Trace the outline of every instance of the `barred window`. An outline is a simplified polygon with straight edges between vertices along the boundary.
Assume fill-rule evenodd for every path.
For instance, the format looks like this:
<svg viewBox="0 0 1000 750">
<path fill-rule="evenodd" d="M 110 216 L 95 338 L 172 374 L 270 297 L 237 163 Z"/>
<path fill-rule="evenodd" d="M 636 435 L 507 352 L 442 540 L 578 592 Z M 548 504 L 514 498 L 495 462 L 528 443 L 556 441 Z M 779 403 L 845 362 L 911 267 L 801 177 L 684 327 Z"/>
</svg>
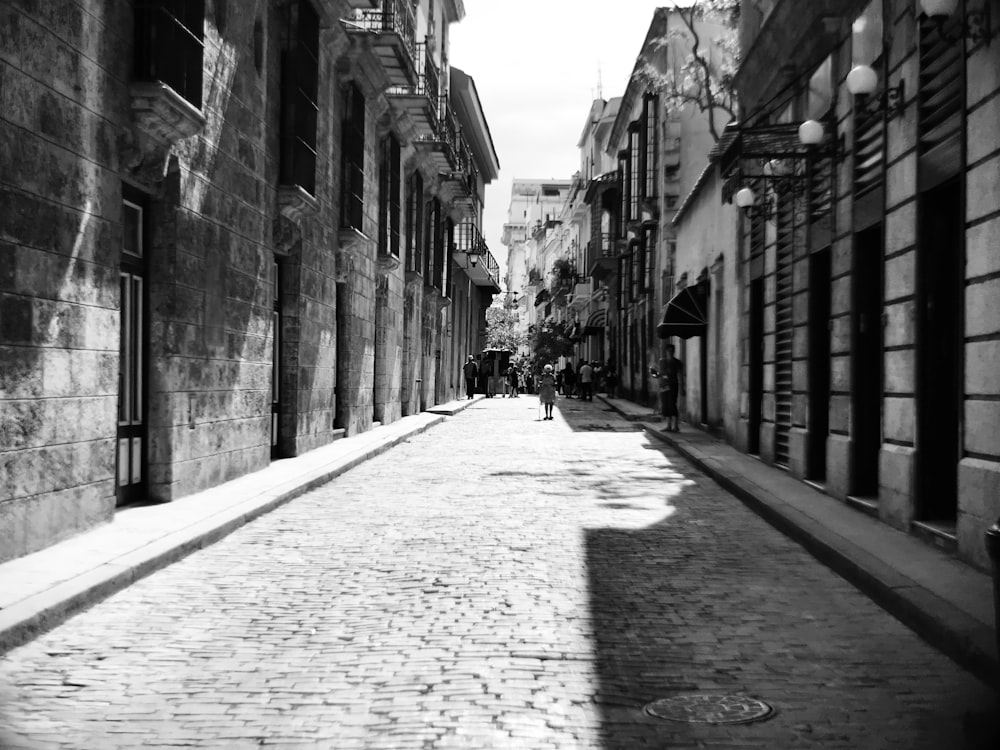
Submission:
<svg viewBox="0 0 1000 750">
<path fill-rule="evenodd" d="M 311 194 L 315 194 L 315 183 L 318 111 L 319 23 L 317 14 L 308 0 L 289 3 L 284 10 L 286 17 L 286 35 L 282 57 L 282 77 L 280 139 L 280 183 L 287 185 L 298 185 Z"/>
<path fill-rule="evenodd" d="M 630 259 L 630 301 L 634 302 L 638 300 L 640 292 L 640 282 L 643 276 L 642 261 L 644 257 L 643 249 L 636 240 L 630 243 L 629 257 Z"/>
<path fill-rule="evenodd" d="M 204 0 L 136 0 L 134 7 L 134 72 L 137 80 L 163 82 L 198 109 L 202 107 L 202 90 L 204 30 Z"/>
<path fill-rule="evenodd" d="M 658 158 L 658 98 L 654 95 L 647 95 L 644 99 L 644 121 L 645 125 L 643 142 L 644 146 L 644 196 L 648 199 L 655 198 L 658 193 L 657 186 Z"/>
</svg>

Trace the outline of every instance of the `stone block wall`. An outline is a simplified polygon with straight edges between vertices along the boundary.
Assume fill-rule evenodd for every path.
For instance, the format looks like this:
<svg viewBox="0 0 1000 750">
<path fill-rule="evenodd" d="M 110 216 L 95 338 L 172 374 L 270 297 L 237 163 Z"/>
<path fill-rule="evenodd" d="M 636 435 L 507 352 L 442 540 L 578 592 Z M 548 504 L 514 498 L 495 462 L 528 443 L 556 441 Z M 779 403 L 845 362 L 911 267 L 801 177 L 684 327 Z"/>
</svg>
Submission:
<svg viewBox="0 0 1000 750">
<path fill-rule="evenodd" d="M 0 423 L 0 561 L 31 552 L 110 517 L 115 503 L 114 471 L 118 365 L 118 259 L 121 199 L 118 144 L 128 126 L 125 85 L 129 36 L 125 14 L 95 1 L 63 4 L 6 3 L 0 6 L 0 223 Z"/>
<path fill-rule="evenodd" d="M 990 565 L 983 541 L 983 533 L 1000 515 L 1000 404 L 996 401 L 1000 391 L 1000 284 L 1000 254 L 996 251 L 1000 243 L 1000 142 L 995 125 L 1000 119 L 1000 61 L 994 40 L 993 46 L 981 45 L 971 50 L 967 58 L 966 94 L 967 120 L 966 160 L 970 167 L 965 177 L 966 200 L 965 263 L 965 330 L 964 381 L 965 403 L 962 428 L 963 456 L 959 465 L 959 509 L 957 530 L 959 550 L 963 556 L 984 569 Z M 994 26 L 1000 13 L 1000 3 L 992 2 Z"/>
</svg>

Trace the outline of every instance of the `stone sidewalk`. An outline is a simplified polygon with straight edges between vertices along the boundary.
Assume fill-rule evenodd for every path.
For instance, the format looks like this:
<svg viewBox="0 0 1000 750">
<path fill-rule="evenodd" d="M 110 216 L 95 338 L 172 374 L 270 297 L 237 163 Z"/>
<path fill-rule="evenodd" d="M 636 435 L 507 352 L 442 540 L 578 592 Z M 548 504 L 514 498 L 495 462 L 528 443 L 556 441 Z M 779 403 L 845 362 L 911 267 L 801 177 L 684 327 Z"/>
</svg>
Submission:
<svg viewBox="0 0 1000 750">
<path fill-rule="evenodd" d="M 333 443 L 297 457 L 276 461 L 262 470 L 169 503 L 126 508 L 116 512 L 113 521 L 22 558 L 0 564 L 0 654 L 36 636 L 80 610 L 196 550 L 219 540 L 239 527 L 339 475 L 362 462 L 426 430 L 484 397 L 478 396 L 471 400 L 458 400 Z"/>
<path fill-rule="evenodd" d="M 640 422 L 647 433 L 671 445 L 707 475 L 780 530 L 803 545 L 812 554 L 855 585 L 929 642 L 985 681 L 1000 686 L 1000 671 L 994 625 L 992 580 L 988 575 L 827 495 L 700 430 L 684 424 L 680 433 L 664 432 L 655 411 L 648 407 L 599 394 L 598 399 L 628 420 Z"/>
</svg>

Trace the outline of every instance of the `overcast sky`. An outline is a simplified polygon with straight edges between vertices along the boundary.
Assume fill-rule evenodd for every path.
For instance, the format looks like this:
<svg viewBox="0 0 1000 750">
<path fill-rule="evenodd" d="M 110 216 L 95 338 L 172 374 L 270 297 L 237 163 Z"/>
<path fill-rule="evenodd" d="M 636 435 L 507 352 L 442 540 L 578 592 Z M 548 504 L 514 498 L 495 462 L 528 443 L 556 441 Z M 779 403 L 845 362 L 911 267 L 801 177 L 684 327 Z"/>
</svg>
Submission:
<svg viewBox="0 0 1000 750">
<path fill-rule="evenodd" d="M 450 61 L 475 80 L 501 166 L 499 178 L 487 187 L 483 232 L 491 252 L 505 269 L 506 250 L 500 241 L 509 203 L 512 182 L 514 178 L 569 179 L 579 167 L 577 144 L 592 102 L 602 87 L 605 100 L 622 95 L 656 8 L 673 4 L 668 0 L 507 0 L 464 0 L 466 17 L 450 29 Z"/>
</svg>

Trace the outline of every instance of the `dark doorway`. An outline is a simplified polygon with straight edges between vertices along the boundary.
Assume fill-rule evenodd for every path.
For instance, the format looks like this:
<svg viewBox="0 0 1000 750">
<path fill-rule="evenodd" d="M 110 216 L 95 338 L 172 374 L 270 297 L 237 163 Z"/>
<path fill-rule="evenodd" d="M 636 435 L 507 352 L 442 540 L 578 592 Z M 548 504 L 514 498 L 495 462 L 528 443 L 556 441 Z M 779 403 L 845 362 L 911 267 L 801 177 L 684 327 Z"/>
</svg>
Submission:
<svg viewBox="0 0 1000 750">
<path fill-rule="evenodd" d="M 918 332 L 917 430 L 918 514 L 923 521 L 954 521 L 957 513 L 957 472 L 960 450 L 960 428 L 962 344 L 963 329 L 961 313 L 962 272 L 964 260 L 962 248 L 962 203 L 960 187 L 956 181 L 950 181 L 923 194 L 921 199 L 919 247 L 917 260 L 919 325 Z"/>
<path fill-rule="evenodd" d="M 272 270 L 274 287 L 272 303 L 272 327 L 273 331 L 272 344 L 271 401 L 271 428 L 270 433 L 271 459 L 281 458 L 281 388 L 282 348 L 283 342 L 282 335 L 282 307 L 283 303 L 282 286 L 282 264 L 275 257 Z"/>
<path fill-rule="evenodd" d="M 146 499 L 148 461 L 147 396 L 149 321 L 148 288 L 146 282 L 148 255 L 148 231 L 145 196 L 131 188 L 123 187 L 122 216 L 122 248 L 119 278 L 120 288 L 120 341 L 116 473 L 117 477 L 116 504 L 120 506 Z"/>
<path fill-rule="evenodd" d="M 699 361 L 700 399 L 700 422 L 704 425 L 708 425 L 708 390 L 709 384 L 708 369 L 709 365 L 708 350 L 708 325 L 706 325 L 703 332 L 699 338 Z M 708 316 L 710 297 L 710 282 L 705 280 L 699 283 L 702 308 Z"/>
<path fill-rule="evenodd" d="M 764 294 L 763 279 L 757 278 L 750 282 L 749 301 L 748 362 L 749 366 L 748 389 L 748 432 L 747 449 L 748 453 L 756 455 L 760 454 L 760 432 L 762 412 L 763 386 L 763 355 L 764 339 L 763 335 L 764 311 Z"/>
<path fill-rule="evenodd" d="M 879 483 L 879 454 L 881 447 L 881 421 L 883 381 L 882 326 L 883 298 L 883 250 L 882 225 L 876 224 L 856 234 L 854 252 L 854 305 L 853 326 L 854 342 L 853 391 L 854 395 L 852 420 L 854 425 L 853 456 L 854 471 L 852 495 L 877 499 Z"/>
<path fill-rule="evenodd" d="M 809 270 L 809 353 L 808 376 L 809 388 L 808 415 L 809 433 L 807 477 L 819 481 L 826 480 L 826 442 L 829 430 L 831 333 L 830 328 L 831 300 L 831 253 L 829 246 L 811 255 Z"/>
</svg>

